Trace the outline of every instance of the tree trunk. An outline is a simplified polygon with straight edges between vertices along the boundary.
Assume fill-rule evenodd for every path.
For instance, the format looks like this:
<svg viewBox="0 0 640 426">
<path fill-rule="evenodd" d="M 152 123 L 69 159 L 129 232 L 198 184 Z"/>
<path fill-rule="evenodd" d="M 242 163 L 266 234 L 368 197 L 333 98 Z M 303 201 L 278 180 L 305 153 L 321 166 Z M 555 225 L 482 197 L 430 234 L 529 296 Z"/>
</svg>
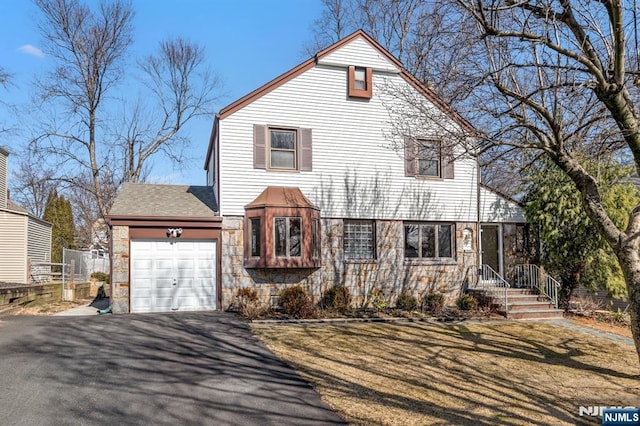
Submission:
<svg viewBox="0 0 640 426">
<path fill-rule="evenodd" d="M 617 256 L 625 278 L 630 306 L 631 329 L 637 353 L 640 361 L 640 269 L 640 254 L 637 247 L 633 245 L 626 245 L 621 249 L 616 251 Z"/>
</svg>

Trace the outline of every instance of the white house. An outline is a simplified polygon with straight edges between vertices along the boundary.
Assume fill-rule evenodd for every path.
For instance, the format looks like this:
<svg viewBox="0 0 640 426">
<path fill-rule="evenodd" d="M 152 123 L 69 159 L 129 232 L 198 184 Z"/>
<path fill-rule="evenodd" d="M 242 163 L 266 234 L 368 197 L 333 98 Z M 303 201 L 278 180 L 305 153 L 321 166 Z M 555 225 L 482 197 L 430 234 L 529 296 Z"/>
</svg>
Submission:
<svg viewBox="0 0 640 426">
<path fill-rule="evenodd" d="M 300 283 L 316 298 L 333 285 L 348 285 L 357 303 L 363 303 L 372 288 L 382 290 L 391 301 L 402 291 L 420 295 L 432 290 L 443 291 L 452 298 L 478 279 L 479 262 L 487 265 L 503 276 L 522 255 L 525 219 L 520 205 L 479 184 L 477 159 L 465 152 L 462 135 L 470 135 L 473 128 L 405 70 L 400 63 L 367 34 L 359 30 L 221 110 L 215 118 L 205 163 L 207 186 L 186 187 L 126 185 L 109 215 L 112 234 L 114 311 L 140 311 L 227 308 L 240 287 L 255 287 L 264 300 L 274 299 L 281 287 Z M 212 264 L 215 272 L 202 272 Z M 177 244 L 190 245 L 182 250 Z"/>
<path fill-rule="evenodd" d="M 7 189 L 8 181 L 8 162 L 9 152 L 0 146 L 0 282 L 19 283 L 28 283 L 32 281 L 31 272 L 32 264 L 36 262 L 51 262 L 51 224 L 40 219 L 10 200 Z"/>
</svg>

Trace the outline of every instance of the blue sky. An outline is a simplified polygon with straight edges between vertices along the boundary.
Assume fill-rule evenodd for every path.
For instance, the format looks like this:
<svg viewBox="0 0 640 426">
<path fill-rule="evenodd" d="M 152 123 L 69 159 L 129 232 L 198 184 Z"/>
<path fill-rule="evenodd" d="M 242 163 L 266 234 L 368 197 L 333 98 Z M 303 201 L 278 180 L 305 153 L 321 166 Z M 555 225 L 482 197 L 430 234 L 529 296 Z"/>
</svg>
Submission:
<svg viewBox="0 0 640 426">
<path fill-rule="evenodd" d="M 180 36 L 204 46 L 210 67 L 218 74 L 223 84 L 222 92 L 223 96 L 215 107 L 216 111 L 307 59 L 302 47 L 312 38 L 312 24 L 321 14 L 321 0 L 246 0 L 241 2 L 228 0 L 137 0 L 132 3 L 136 11 L 134 44 L 131 51 L 131 57 L 144 56 L 153 52 L 159 42 L 171 37 Z M 30 98 L 32 82 L 35 76 L 44 73 L 50 64 L 48 58 L 39 51 L 40 41 L 37 25 L 37 10 L 29 0 L 0 0 L 0 65 L 13 74 L 12 85 L 8 90 L 0 90 L 0 99 L 7 103 L 25 104 Z M 206 151 L 213 118 L 191 122 L 185 129 L 191 140 L 190 156 L 195 158 L 181 170 L 174 170 L 170 164 L 158 163 L 154 165 L 152 180 L 164 183 L 188 184 L 205 184 L 205 176 L 202 166 Z M 11 150 L 26 138 L 18 132 L 0 142 Z M 0 123 L 12 123 L 13 115 L 4 108 L 0 108 Z"/>
</svg>

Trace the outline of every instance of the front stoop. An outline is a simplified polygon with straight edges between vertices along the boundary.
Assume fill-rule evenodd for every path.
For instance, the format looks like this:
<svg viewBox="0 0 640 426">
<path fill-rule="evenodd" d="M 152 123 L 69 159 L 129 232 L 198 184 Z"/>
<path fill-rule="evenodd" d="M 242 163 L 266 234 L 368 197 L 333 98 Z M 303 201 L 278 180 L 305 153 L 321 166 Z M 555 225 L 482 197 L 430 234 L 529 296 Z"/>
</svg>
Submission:
<svg viewBox="0 0 640 426">
<path fill-rule="evenodd" d="M 468 292 L 472 294 L 491 298 L 493 306 L 497 308 L 498 312 L 509 319 L 551 319 L 562 318 L 563 314 L 562 310 L 556 309 L 552 303 L 544 297 L 539 295 L 534 291 L 530 289 L 521 289 L 509 288 L 507 291 L 507 296 L 508 314 L 504 306 L 504 288 L 490 288 L 486 289 L 472 289 Z"/>
</svg>

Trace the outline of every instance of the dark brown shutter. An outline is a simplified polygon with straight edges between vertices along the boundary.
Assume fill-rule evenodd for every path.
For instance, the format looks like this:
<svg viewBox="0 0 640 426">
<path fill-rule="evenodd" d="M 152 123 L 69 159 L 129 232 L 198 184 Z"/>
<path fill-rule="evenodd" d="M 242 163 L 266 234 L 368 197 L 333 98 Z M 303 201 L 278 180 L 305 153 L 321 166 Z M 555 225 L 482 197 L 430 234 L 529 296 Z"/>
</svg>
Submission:
<svg viewBox="0 0 640 426">
<path fill-rule="evenodd" d="M 266 158 L 266 126 L 262 125 L 254 124 L 253 135 L 254 139 L 253 148 L 253 152 L 254 168 L 259 169 L 267 169 Z"/>
<path fill-rule="evenodd" d="M 299 131 L 300 152 L 299 157 L 300 162 L 299 165 L 299 171 L 312 171 L 312 129 L 302 128 Z"/>
<path fill-rule="evenodd" d="M 416 176 L 417 172 L 416 167 L 416 159 L 417 147 L 416 140 L 413 138 L 405 135 L 404 140 L 404 148 L 405 170 L 405 176 Z"/>
<path fill-rule="evenodd" d="M 443 179 L 454 179 L 454 163 L 453 147 L 449 147 L 443 146 L 442 158 L 443 160 Z"/>
</svg>

